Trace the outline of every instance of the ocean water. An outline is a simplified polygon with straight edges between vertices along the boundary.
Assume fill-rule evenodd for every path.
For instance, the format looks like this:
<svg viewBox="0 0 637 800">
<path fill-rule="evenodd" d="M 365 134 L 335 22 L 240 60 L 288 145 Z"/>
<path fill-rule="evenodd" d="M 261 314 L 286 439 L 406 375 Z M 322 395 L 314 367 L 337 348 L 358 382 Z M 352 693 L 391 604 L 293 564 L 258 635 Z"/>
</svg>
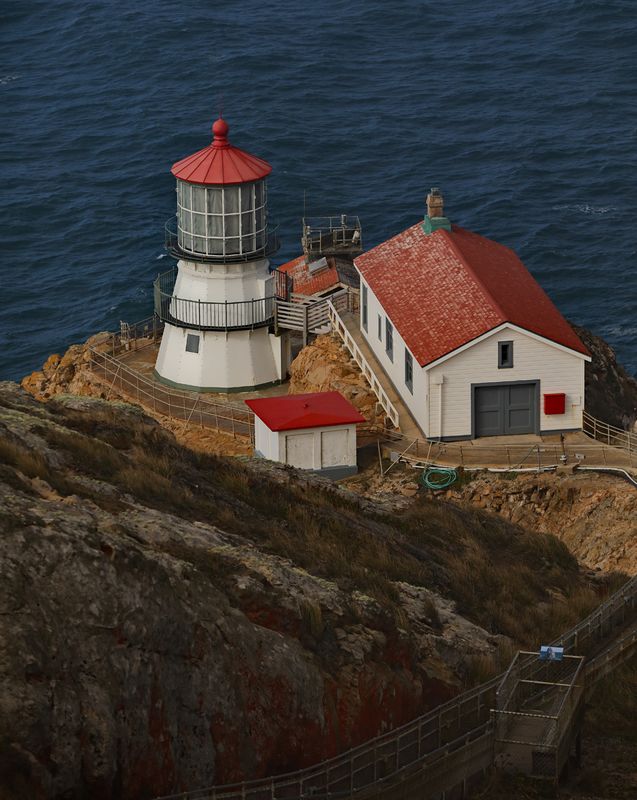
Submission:
<svg viewBox="0 0 637 800">
<path fill-rule="evenodd" d="M 637 372 L 637 155 L 637 3 L 633 0 L 396 1 L 270 2 L 247 0 L 120 1 L 110 0 L 4 0 L 2 4 L 0 87 L 3 117 L 0 137 L 3 301 L 0 307 L 0 378 L 16 379 L 39 366 L 48 355 L 101 330 L 151 315 L 153 276 L 170 266 L 163 249 L 163 224 L 174 212 L 175 196 L 170 164 L 210 142 L 209 128 L 222 103 L 232 142 L 272 162 L 270 213 L 279 220 L 283 244 L 278 263 L 300 253 L 300 220 L 305 199 L 308 212 L 355 212 L 361 217 L 365 247 L 373 246 L 422 217 L 427 189 L 441 186 L 450 220 L 512 246 L 566 315 L 608 339 L 631 372 Z"/>
</svg>

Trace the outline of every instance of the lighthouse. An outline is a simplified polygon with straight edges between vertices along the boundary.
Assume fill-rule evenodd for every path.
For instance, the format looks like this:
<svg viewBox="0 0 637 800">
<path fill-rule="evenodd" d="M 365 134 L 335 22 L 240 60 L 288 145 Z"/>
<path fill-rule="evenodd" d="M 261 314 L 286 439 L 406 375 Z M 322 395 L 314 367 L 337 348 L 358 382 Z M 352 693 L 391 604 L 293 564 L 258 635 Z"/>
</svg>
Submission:
<svg viewBox="0 0 637 800">
<path fill-rule="evenodd" d="M 201 392 L 247 391 L 278 383 L 285 379 L 290 359 L 289 338 L 287 334 L 275 336 L 273 330 L 276 301 L 276 281 L 270 270 L 269 258 L 278 248 L 276 235 L 268 224 L 266 180 L 272 169 L 267 162 L 230 144 L 228 137 L 229 125 L 221 117 L 212 125 L 213 141 L 208 146 L 174 164 L 171 171 L 176 179 L 177 208 L 176 219 L 166 226 L 166 246 L 177 261 L 177 268 L 158 276 L 154 286 L 156 312 L 165 325 L 155 368 L 156 378 L 164 383 L 184 389 Z"/>
</svg>

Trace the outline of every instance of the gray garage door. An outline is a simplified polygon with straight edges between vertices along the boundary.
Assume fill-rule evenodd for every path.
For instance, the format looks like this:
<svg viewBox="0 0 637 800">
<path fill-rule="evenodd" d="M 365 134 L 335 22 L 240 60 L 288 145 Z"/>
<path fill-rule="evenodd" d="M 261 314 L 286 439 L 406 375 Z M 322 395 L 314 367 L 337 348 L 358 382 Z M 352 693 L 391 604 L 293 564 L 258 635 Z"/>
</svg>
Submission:
<svg viewBox="0 0 637 800">
<path fill-rule="evenodd" d="M 535 433 L 537 416 L 536 383 L 521 383 L 519 384 L 503 384 L 495 386 L 481 386 L 475 387 L 474 394 L 475 436 L 488 436 Z"/>
</svg>

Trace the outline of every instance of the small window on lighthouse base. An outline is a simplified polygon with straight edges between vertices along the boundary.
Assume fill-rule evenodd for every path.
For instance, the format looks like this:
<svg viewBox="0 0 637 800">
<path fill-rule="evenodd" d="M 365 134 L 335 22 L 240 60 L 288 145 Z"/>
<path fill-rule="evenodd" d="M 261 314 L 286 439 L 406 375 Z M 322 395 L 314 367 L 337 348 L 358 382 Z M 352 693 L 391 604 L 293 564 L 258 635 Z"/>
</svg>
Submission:
<svg viewBox="0 0 637 800">
<path fill-rule="evenodd" d="M 186 352 L 197 353 L 199 352 L 199 348 L 200 336 L 192 334 L 187 334 L 186 341 Z"/>
</svg>

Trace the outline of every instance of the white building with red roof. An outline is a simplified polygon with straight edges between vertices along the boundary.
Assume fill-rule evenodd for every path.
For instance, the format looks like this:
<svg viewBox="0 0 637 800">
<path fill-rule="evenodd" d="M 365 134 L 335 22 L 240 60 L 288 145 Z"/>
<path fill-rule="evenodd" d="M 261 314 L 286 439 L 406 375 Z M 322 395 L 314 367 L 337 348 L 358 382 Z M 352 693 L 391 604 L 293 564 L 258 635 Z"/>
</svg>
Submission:
<svg viewBox="0 0 637 800">
<path fill-rule="evenodd" d="M 428 210 L 424 220 L 355 259 L 360 278 L 360 327 L 364 337 L 426 438 L 450 440 L 499 435 L 537 434 L 581 429 L 584 404 L 584 367 L 590 356 L 577 335 L 514 252 L 503 245 L 449 223 L 442 213 L 442 195 L 433 188 L 427 199 Z"/>
<path fill-rule="evenodd" d="M 277 461 L 302 469 L 311 470 L 335 479 L 354 474 L 357 470 L 356 447 L 356 424 L 365 422 L 365 418 L 338 391 L 327 392 L 280 396 L 247 400 L 245 402 L 255 414 L 255 454 L 273 461 Z"/>
<path fill-rule="evenodd" d="M 239 391 L 274 384 L 285 379 L 290 359 L 289 335 L 275 336 L 273 332 L 276 300 L 275 280 L 270 271 L 268 257 L 277 250 L 277 240 L 268 224 L 266 180 L 272 169 L 267 162 L 232 145 L 228 138 L 229 127 L 225 120 L 219 118 L 213 125 L 213 141 L 198 152 L 179 161 L 171 168 L 177 184 L 177 210 L 175 222 L 167 226 L 167 245 L 171 254 L 178 259 L 177 268 L 158 276 L 155 285 L 155 311 L 165 325 L 155 370 L 156 377 L 163 382 L 186 390 L 205 391 Z"/>
</svg>

